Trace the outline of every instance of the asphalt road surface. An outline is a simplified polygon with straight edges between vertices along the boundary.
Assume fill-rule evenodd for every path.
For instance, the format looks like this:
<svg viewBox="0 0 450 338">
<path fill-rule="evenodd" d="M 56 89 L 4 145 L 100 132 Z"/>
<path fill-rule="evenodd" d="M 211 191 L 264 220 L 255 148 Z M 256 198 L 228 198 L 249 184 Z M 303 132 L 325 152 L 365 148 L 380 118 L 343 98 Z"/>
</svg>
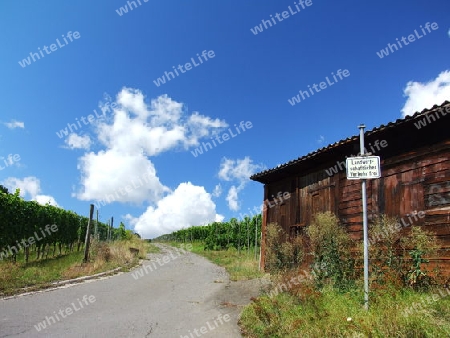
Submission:
<svg viewBox="0 0 450 338">
<path fill-rule="evenodd" d="M 250 297 L 259 295 L 260 287 L 259 283 L 231 283 L 224 269 L 197 255 L 162 245 L 162 252 L 158 254 L 149 254 L 149 260 L 144 261 L 143 265 L 128 272 L 106 278 L 76 284 L 48 291 L 0 300 L 0 337 L 166 337 L 222 337 L 226 338 L 241 337 L 237 322 L 242 306 L 250 302 Z"/>
</svg>

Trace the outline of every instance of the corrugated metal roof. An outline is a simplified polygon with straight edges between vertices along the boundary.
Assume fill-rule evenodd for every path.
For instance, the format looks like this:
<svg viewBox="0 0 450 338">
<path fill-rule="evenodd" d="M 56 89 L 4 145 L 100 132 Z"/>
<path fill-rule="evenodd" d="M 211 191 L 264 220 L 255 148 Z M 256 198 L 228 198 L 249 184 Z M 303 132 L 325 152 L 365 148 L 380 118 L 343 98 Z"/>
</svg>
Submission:
<svg viewBox="0 0 450 338">
<path fill-rule="evenodd" d="M 304 161 L 313 159 L 313 158 L 321 155 L 326 152 L 337 148 L 352 142 L 359 141 L 359 134 L 358 134 L 328 145 L 301 157 L 298 158 L 277 166 L 277 167 L 260 172 L 253 175 L 249 178 L 255 181 L 259 181 L 266 176 L 293 165 L 298 164 Z M 402 119 L 398 119 L 394 122 L 391 122 L 386 125 L 381 125 L 369 131 L 365 131 L 365 137 L 370 136 L 382 131 L 390 129 L 395 128 L 405 123 L 408 123 L 419 118 L 421 118 L 430 112 L 434 113 L 440 108 L 445 107 L 450 104 L 450 101 L 445 101 L 441 106 L 435 105 L 430 109 L 425 109 L 420 112 L 416 112 L 414 115 L 410 116 L 409 115 Z"/>
</svg>

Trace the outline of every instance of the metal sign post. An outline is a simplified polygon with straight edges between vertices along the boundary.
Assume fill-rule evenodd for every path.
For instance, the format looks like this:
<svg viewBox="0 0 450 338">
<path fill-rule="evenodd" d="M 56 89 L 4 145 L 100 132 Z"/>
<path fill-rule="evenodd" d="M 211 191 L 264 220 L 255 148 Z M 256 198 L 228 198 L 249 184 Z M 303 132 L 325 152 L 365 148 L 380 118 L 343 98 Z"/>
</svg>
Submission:
<svg viewBox="0 0 450 338">
<path fill-rule="evenodd" d="M 363 217 L 363 231 L 364 253 L 364 307 L 367 311 L 369 307 L 369 266 L 368 255 L 369 257 L 368 248 L 368 236 L 367 207 L 366 184 L 366 179 L 362 179 L 362 195 Z M 365 153 L 364 136 L 364 131 L 365 125 L 361 124 L 359 127 L 360 131 L 360 153 L 363 157 Z"/>
<path fill-rule="evenodd" d="M 366 179 L 372 179 L 381 177 L 380 158 L 379 156 L 369 156 L 371 153 L 365 154 L 364 135 L 364 131 L 365 125 L 361 124 L 358 128 L 360 129 L 360 153 L 358 157 L 351 157 L 346 159 L 346 167 L 347 179 L 357 179 L 361 180 L 362 192 L 363 222 L 364 259 L 364 307 L 367 311 L 369 307 L 369 255 L 368 248 L 369 244 L 368 237 L 367 203 L 366 188 Z"/>
</svg>

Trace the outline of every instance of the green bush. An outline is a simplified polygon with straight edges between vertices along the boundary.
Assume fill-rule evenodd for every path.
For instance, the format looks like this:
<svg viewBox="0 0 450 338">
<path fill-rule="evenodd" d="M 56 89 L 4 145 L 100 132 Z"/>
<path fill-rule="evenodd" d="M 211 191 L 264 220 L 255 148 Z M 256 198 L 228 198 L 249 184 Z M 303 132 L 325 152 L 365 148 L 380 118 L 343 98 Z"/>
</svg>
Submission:
<svg viewBox="0 0 450 338">
<path fill-rule="evenodd" d="M 352 240 L 344 228 L 340 225 L 337 217 L 330 212 L 320 213 L 315 215 L 312 224 L 306 229 L 310 240 L 310 250 L 314 260 L 312 268 L 317 286 L 321 288 L 326 284 L 330 284 L 341 290 L 346 290 L 353 286 L 357 276 L 356 261 L 352 254 L 354 247 Z"/>
<path fill-rule="evenodd" d="M 435 236 L 430 232 L 425 230 L 420 226 L 412 226 L 409 232 L 405 233 L 401 228 L 397 227 L 398 219 L 382 215 L 375 220 L 370 229 L 370 244 L 369 249 L 371 274 L 372 284 L 381 285 L 394 284 L 398 286 L 409 286 L 419 290 L 426 290 L 435 283 L 427 268 L 428 259 L 426 258 L 436 254 L 439 246 Z"/>
<path fill-rule="evenodd" d="M 280 271 L 290 269 L 301 264 L 304 256 L 303 252 L 302 237 L 289 238 L 285 231 L 275 223 L 272 223 L 267 225 L 265 253 L 265 268 L 269 271 Z"/>
</svg>

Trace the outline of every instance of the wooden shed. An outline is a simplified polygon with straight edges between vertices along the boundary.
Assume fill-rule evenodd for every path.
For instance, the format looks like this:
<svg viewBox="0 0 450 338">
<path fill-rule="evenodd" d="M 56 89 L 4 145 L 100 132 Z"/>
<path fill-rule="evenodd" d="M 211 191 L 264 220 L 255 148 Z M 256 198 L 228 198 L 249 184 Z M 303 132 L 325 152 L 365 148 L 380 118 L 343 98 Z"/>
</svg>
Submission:
<svg viewBox="0 0 450 338">
<path fill-rule="evenodd" d="M 406 222 L 413 220 L 414 225 L 423 226 L 434 232 L 443 244 L 441 256 L 433 261 L 444 267 L 443 271 L 445 275 L 450 276 L 450 102 L 446 101 L 441 105 L 417 113 L 365 132 L 366 151 L 381 157 L 381 178 L 367 180 L 368 213 L 369 223 L 373 216 L 384 214 L 402 219 Z M 359 153 L 359 135 L 355 135 L 273 168 L 253 175 L 251 179 L 264 184 L 264 203 L 271 206 L 263 208 L 262 223 L 262 253 L 265 251 L 265 236 L 267 224 L 276 223 L 291 235 L 301 232 L 309 225 L 315 213 L 329 211 L 335 213 L 354 239 L 362 241 L 362 213 L 361 180 L 347 180 L 345 164 L 346 157 L 355 156 Z M 276 200 L 280 192 L 290 192 L 290 198 Z M 419 212 L 425 217 L 414 220 L 413 214 Z M 265 258 L 262 254 L 261 267 L 265 268 Z"/>
</svg>

